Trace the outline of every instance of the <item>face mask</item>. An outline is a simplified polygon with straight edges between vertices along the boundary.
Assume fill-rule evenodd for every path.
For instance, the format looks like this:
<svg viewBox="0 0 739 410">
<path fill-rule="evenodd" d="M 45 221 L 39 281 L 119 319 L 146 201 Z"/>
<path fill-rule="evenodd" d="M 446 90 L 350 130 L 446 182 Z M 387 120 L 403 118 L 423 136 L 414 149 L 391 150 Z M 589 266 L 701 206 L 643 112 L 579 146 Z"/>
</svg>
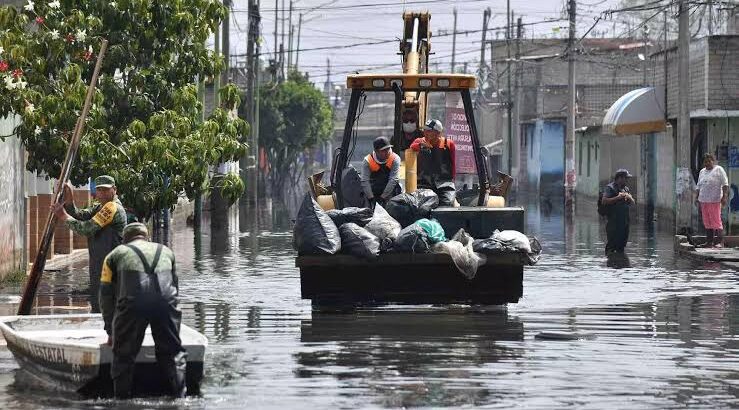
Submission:
<svg viewBox="0 0 739 410">
<path fill-rule="evenodd" d="M 403 131 L 406 133 L 410 133 L 414 132 L 417 128 L 417 124 L 415 123 L 403 123 L 402 126 Z"/>
</svg>

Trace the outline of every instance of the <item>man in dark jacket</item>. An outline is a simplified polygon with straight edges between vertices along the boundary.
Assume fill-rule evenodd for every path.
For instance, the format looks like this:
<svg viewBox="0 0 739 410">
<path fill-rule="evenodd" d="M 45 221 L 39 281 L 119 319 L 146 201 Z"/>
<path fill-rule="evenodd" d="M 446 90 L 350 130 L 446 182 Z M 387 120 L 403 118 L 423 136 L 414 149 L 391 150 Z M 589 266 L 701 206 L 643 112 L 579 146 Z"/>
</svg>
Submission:
<svg viewBox="0 0 739 410">
<path fill-rule="evenodd" d="M 628 170 L 624 169 L 620 169 L 615 173 L 614 180 L 605 187 L 603 192 L 602 203 L 606 210 L 607 222 L 606 228 L 607 238 L 607 243 L 605 249 L 606 254 L 616 252 L 623 253 L 628 240 L 630 223 L 629 212 L 629 206 L 635 202 L 630 193 L 629 188 L 626 184 L 628 178 L 632 177 Z"/>
<path fill-rule="evenodd" d="M 63 204 L 53 206 L 53 210 L 58 220 L 66 223 L 72 231 L 88 238 L 90 293 L 91 310 L 95 313 L 100 312 L 98 299 L 99 283 L 103 261 L 106 255 L 121 243 L 122 232 L 127 220 L 125 209 L 117 197 L 116 192 L 115 180 L 111 176 L 103 175 L 94 179 L 96 202 L 90 207 L 82 209 L 76 208 L 73 201 L 71 185 L 65 185 Z"/>
<path fill-rule="evenodd" d="M 135 360 L 143 341 L 147 327 L 151 325 L 151 334 L 154 340 L 156 358 L 170 387 L 172 396 L 185 397 L 186 352 L 182 346 L 179 334 L 182 314 L 178 308 L 178 283 L 173 252 L 166 246 L 148 241 L 148 231 L 145 225 L 133 222 L 124 228 L 124 243 L 113 250 L 104 261 L 101 278 L 100 296 L 106 331 L 112 344 L 114 357 L 111 370 L 116 398 L 131 398 L 132 392 Z"/>
</svg>

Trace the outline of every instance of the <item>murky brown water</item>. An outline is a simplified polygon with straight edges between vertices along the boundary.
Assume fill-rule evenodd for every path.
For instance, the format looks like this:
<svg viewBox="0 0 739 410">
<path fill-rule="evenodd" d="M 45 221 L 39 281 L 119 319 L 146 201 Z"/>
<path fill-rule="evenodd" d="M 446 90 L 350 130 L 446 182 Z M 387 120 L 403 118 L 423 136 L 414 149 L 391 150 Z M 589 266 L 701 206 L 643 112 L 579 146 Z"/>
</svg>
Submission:
<svg viewBox="0 0 739 410">
<path fill-rule="evenodd" d="M 716 264 L 699 264 L 677 259 L 672 250 L 672 238 L 665 234 L 649 234 L 644 228 L 634 228 L 628 261 L 610 261 L 610 265 L 631 266 L 613 270 L 603 255 L 600 226 L 594 217 L 581 217 L 569 228 L 557 214 L 545 216 L 534 207 L 528 208 L 529 233 L 539 236 L 547 253 L 537 266 L 526 269 L 523 301 L 505 308 L 473 309 L 466 307 L 391 307 L 363 310 L 353 314 L 312 314 L 309 301 L 300 300 L 299 275 L 294 265 L 289 232 L 262 232 L 256 236 L 245 234 L 204 235 L 196 241 L 190 228 L 176 234 L 173 247 L 177 253 L 186 323 L 202 331 L 210 339 L 202 397 L 172 403 L 160 400 L 136 400 L 131 402 L 89 401 L 38 390 L 18 376 L 17 366 L 8 350 L 0 347 L 0 402 L 5 409 L 70 408 L 322 408 L 425 407 L 560 408 L 727 408 L 739 406 L 739 275 Z M 80 288 L 87 273 L 80 269 L 51 275 L 44 294 Z M 534 337 L 542 331 L 566 331 L 584 336 L 579 340 L 541 340 Z M 84 295 L 54 296 L 56 306 L 83 303 Z"/>
</svg>

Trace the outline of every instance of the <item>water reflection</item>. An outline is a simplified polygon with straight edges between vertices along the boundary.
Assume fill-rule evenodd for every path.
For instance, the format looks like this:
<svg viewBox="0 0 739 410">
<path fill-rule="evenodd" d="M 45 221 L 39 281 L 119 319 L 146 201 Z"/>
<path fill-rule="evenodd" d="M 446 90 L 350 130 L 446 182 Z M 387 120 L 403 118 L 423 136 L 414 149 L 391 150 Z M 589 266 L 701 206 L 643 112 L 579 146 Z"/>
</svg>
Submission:
<svg viewBox="0 0 739 410">
<path fill-rule="evenodd" d="M 506 346 L 500 342 L 523 341 L 524 324 L 505 312 L 482 313 L 431 309 L 427 308 L 419 311 L 364 311 L 354 314 L 326 314 L 314 312 L 310 320 L 302 320 L 300 341 L 310 349 L 296 353 L 296 376 L 302 378 L 332 377 L 347 387 L 369 389 L 377 405 L 395 407 L 476 404 L 490 402 L 496 393 L 487 388 L 485 382 L 475 377 L 478 370 L 490 371 L 503 362 L 516 361 L 522 354 L 522 349 Z"/>
</svg>

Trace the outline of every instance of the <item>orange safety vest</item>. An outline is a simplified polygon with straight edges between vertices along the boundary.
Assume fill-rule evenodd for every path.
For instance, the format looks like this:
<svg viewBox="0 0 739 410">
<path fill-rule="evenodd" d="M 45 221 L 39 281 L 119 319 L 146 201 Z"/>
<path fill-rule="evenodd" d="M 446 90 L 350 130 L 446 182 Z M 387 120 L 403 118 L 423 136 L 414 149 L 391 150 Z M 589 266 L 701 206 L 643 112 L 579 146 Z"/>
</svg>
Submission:
<svg viewBox="0 0 739 410">
<path fill-rule="evenodd" d="M 372 154 L 368 154 L 365 159 L 367 160 L 369 165 L 370 171 L 374 173 L 380 171 L 381 164 L 377 162 Z M 391 154 L 388 159 L 384 164 L 388 170 L 392 170 L 392 165 L 394 161 L 395 156 Z"/>
</svg>

